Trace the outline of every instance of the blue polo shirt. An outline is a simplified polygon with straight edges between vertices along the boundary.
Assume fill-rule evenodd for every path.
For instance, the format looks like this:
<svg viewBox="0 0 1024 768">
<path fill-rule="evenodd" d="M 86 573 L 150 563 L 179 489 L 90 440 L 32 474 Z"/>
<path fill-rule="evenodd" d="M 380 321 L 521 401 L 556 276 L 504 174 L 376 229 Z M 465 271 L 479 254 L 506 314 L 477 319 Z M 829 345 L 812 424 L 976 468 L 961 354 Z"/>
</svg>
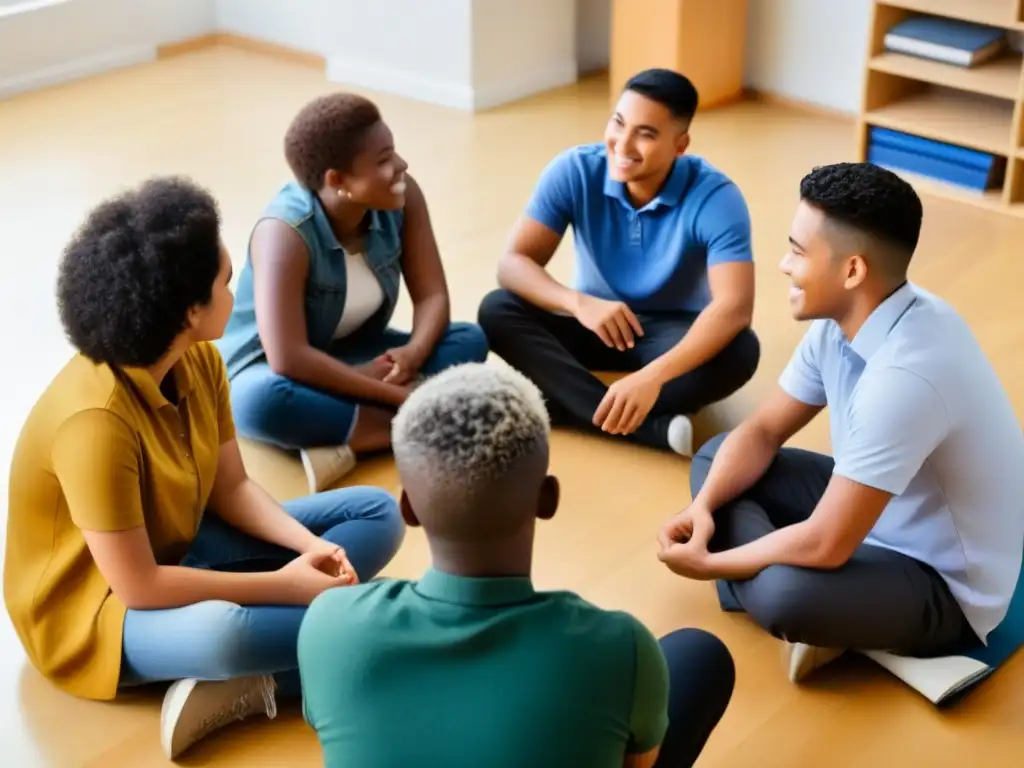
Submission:
<svg viewBox="0 0 1024 768">
<path fill-rule="evenodd" d="M 780 378 L 781 387 L 798 401 L 829 408 L 835 474 L 894 495 L 866 539 L 866 543 L 899 552 L 933 567 L 945 581 L 981 641 L 1005 618 L 1020 573 L 1024 546 L 1024 436 L 1011 402 L 994 369 L 965 322 L 948 303 L 908 282 L 877 307 L 851 341 L 833 320 L 814 321 Z"/>
<path fill-rule="evenodd" d="M 575 290 L 604 299 L 623 301 L 635 311 L 651 312 L 700 311 L 711 301 L 706 270 L 719 263 L 753 261 L 749 212 L 741 191 L 727 176 L 696 155 L 678 157 L 658 196 L 639 209 L 630 202 L 624 184 L 609 178 L 606 145 L 597 143 L 574 147 L 559 154 L 544 170 L 526 210 L 526 215 L 561 235 L 572 225 L 576 249 Z"/>
<path fill-rule="evenodd" d="M 326 591 L 313 601 L 302 622 L 297 645 L 305 718 L 318 735 L 326 768 L 406 768 L 413 766 L 456 768 L 621 768 L 626 754 L 648 752 L 662 742 L 668 726 L 668 668 L 656 638 L 636 619 L 626 613 L 601 609 L 566 591 L 536 592 L 529 578 L 466 578 L 431 569 L 418 581 L 384 580 Z"/>
</svg>

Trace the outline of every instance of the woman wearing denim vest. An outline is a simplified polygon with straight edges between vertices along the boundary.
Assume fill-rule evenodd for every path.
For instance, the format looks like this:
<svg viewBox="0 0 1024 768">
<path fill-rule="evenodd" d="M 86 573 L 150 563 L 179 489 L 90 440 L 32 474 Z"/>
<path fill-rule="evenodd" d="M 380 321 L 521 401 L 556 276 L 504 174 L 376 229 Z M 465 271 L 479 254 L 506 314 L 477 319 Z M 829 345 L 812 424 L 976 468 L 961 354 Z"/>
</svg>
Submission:
<svg viewBox="0 0 1024 768">
<path fill-rule="evenodd" d="M 356 454 L 389 448 L 391 418 L 419 379 L 459 363 L 484 361 L 488 351 L 483 331 L 476 325 L 450 322 L 447 284 L 423 194 L 396 150 L 391 133 L 374 103 L 354 94 L 336 93 L 313 100 L 294 119 L 285 136 L 285 156 L 295 178 L 276 195 L 254 228 L 236 292 L 236 304 L 220 346 L 231 379 L 233 410 L 241 435 L 300 453 L 312 493 L 331 486 L 354 467 Z M 414 307 L 411 334 L 389 328 L 403 276 Z"/>
</svg>

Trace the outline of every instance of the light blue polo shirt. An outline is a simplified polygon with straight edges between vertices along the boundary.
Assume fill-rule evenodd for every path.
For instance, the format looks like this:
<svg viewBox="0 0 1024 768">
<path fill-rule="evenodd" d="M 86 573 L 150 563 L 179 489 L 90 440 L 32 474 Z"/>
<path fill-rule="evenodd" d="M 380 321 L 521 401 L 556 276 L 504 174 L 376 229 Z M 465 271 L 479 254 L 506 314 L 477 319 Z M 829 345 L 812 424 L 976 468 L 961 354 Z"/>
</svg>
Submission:
<svg viewBox="0 0 1024 768">
<path fill-rule="evenodd" d="M 1024 435 L 1006 392 L 967 324 L 948 303 L 908 282 L 895 292 L 874 311 L 850 343 L 833 320 L 815 320 L 779 379 L 783 389 L 803 403 L 828 406 L 836 475 L 895 494 L 865 541 L 904 554 L 932 566 L 945 581 L 981 640 L 1005 617 L 1019 575 L 1024 551 Z"/>
<path fill-rule="evenodd" d="M 710 302 L 707 268 L 724 262 L 752 262 L 750 214 L 741 191 L 731 180 L 700 157 L 689 155 L 680 156 L 658 195 L 641 209 L 630 203 L 624 184 L 609 178 L 607 151 L 602 142 L 574 147 L 560 153 L 544 170 L 526 210 L 526 215 L 561 235 L 572 225 L 576 250 L 575 290 L 601 298 L 623 301 L 635 311 L 700 311 Z"/>
</svg>

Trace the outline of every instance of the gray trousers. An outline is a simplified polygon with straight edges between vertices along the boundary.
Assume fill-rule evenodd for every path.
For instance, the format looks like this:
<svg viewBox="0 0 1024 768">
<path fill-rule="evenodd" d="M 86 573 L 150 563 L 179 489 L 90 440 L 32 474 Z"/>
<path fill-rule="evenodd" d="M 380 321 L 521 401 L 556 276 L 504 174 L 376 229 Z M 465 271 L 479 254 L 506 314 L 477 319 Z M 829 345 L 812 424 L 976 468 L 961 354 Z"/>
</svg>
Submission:
<svg viewBox="0 0 1024 768">
<path fill-rule="evenodd" d="M 917 657 L 947 655 L 966 643 L 978 641 L 947 586 L 934 569 L 910 557 L 875 546 L 861 545 L 846 564 L 830 571 L 783 565 L 771 565 L 749 580 L 717 582 L 720 602 L 725 611 L 744 611 L 776 638 L 817 646 L 882 651 Z M 715 531 L 708 549 L 719 552 L 746 544 L 777 529 L 806 520 L 819 502 L 831 477 L 834 465 L 832 457 L 794 448 L 783 448 L 760 480 L 741 497 L 715 511 Z M 691 463 L 691 491 L 695 497 L 705 481 L 715 453 L 726 435 L 722 434 L 703 445 Z"/>
</svg>

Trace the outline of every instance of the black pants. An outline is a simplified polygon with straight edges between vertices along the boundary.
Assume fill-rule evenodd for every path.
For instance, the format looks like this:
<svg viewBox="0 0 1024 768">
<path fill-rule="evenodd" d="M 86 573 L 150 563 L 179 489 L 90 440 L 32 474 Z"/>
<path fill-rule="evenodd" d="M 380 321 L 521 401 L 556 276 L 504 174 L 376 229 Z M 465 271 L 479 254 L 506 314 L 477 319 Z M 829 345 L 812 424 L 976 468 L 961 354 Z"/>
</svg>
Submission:
<svg viewBox="0 0 1024 768">
<path fill-rule="evenodd" d="M 947 655 L 975 636 L 945 582 L 933 568 L 907 556 L 879 547 L 862 544 L 846 564 L 831 571 L 781 565 L 770 566 L 749 580 L 717 582 L 722 608 L 746 611 L 758 624 L 780 639 L 822 647 L 885 651 L 916 657 Z M 777 529 L 808 519 L 821 498 L 832 475 L 834 463 L 830 456 L 794 448 L 783 448 L 762 478 L 748 492 L 715 512 L 715 531 L 708 549 L 719 551 L 739 547 Z M 695 497 L 706 479 L 713 457 L 726 435 L 720 435 L 703 445 L 691 463 L 691 492 Z"/>
<path fill-rule="evenodd" d="M 596 334 L 580 324 L 575 318 L 552 314 L 525 301 L 508 291 L 500 289 L 486 295 L 479 309 L 478 320 L 494 352 L 536 384 L 546 399 L 554 423 L 599 432 L 591 420 L 608 389 L 591 371 L 633 372 L 648 364 L 675 346 L 689 330 L 696 316 L 692 313 L 652 314 L 637 315 L 645 334 L 637 338 L 635 348 L 622 351 L 607 347 Z M 657 448 L 666 448 L 668 423 L 676 415 L 689 415 L 732 394 L 753 377 L 760 359 L 760 344 L 752 330 L 746 328 L 714 359 L 664 385 L 659 398 L 647 419 L 628 439 Z"/>
<path fill-rule="evenodd" d="M 687 628 L 671 633 L 659 641 L 668 666 L 670 682 L 669 709 L 669 729 L 663 741 L 656 768 L 685 768 L 694 764 L 728 706 L 735 685 L 735 669 L 732 656 L 722 641 L 706 631 Z"/>
</svg>

